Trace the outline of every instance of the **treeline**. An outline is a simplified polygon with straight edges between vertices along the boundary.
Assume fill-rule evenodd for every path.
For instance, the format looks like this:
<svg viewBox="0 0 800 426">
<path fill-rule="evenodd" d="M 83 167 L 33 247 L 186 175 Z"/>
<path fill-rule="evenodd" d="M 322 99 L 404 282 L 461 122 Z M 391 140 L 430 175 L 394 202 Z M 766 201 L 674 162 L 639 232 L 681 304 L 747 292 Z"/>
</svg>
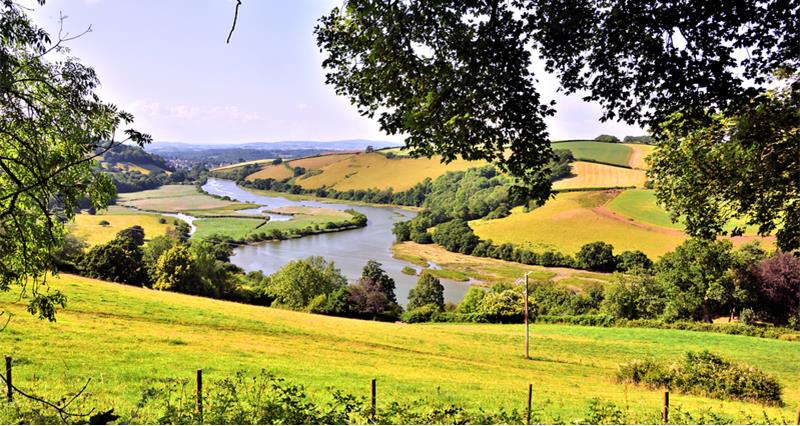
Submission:
<svg viewBox="0 0 800 426">
<path fill-rule="evenodd" d="M 621 142 L 618 137 L 611 135 L 603 134 L 593 139 L 600 142 L 613 143 L 620 143 L 643 144 L 652 145 L 656 143 L 652 137 L 648 135 L 638 136 L 625 136 Z"/>
<path fill-rule="evenodd" d="M 331 188 L 306 189 L 296 183 L 296 178 L 304 176 L 314 172 L 313 170 L 295 170 L 295 177 L 282 180 L 277 180 L 272 178 L 249 181 L 244 178 L 258 170 L 258 166 L 246 166 L 240 170 L 228 172 L 212 172 L 215 177 L 236 180 L 239 185 L 261 190 L 269 190 L 294 194 L 302 194 L 342 200 L 374 203 L 424 207 L 429 204 L 439 204 L 435 201 L 425 202 L 430 198 L 440 194 L 455 183 L 460 182 L 466 175 L 468 180 L 478 176 L 484 177 L 492 187 L 494 191 L 507 193 L 504 197 L 508 199 L 508 191 L 513 184 L 513 179 L 499 173 L 493 166 L 486 166 L 465 171 L 448 172 L 434 180 L 427 178 L 405 191 L 396 192 L 391 188 L 381 190 L 376 188 L 341 191 Z M 556 158 L 550 165 L 551 180 L 557 180 L 569 177 L 571 173 L 570 163 L 575 160 L 571 152 L 567 150 L 555 150 Z M 524 202 L 518 199 L 517 203 Z"/>
<path fill-rule="evenodd" d="M 725 326 L 710 325 L 715 318 L 739 319 L 739 323 L 731 325 L 729 332 L 764 337 L 778 337 L 785 333 L 779 329 L 774 333 L 766 332 L 758 325 L 769 324 L 800 331 L 800 258 L 790 253 L 776 253 L 769 255 L 757 244 L 747 244 L 735 250 L 729 241 L 710 241 L 690 239 L 649 267 L 635 266 L 626 273 L 616 273 L 609 284 L 589 286 L 580 291 L 564 288 L 550 282 L 533 282 L 528 288 L 530 312 L 534 321 L 607 326 L 613 325 L 673 328 L 672 324 L 679 324 L 679 328 L 703 331 L 724 331 Z M 405 319 L 413 321 L 496 322 L 520 322 L 524 318 L 524 285 L 498 284 L 487 290 L 472 286 L 459 305 L 426 307 L 422 312 L 410 310 Z M 707 323 L 709 327 L 693 327 L 690 323 Z"/>
</svg>

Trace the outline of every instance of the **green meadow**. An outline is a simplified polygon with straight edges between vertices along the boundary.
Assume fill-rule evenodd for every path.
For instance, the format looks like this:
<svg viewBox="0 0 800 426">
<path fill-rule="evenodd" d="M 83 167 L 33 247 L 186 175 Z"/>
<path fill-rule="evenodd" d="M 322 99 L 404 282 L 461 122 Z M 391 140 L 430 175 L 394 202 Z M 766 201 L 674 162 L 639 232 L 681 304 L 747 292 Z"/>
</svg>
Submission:
<svg viewBox="0 0 800 426">
<path fill-rule="evenodd" d="M 132 411 L 143 390 L 160 378 L 193 378 L 196 369 L 203 369 L 207 382 L 243 371 L 256 375 L 262 368 L 305 386 L 313 399 L 327 400 L 330 386 L 359 395 L 368 395 L 370 378 L 378 380 L 378 408 L 395 400 L 408 402 L 421 398 L 464 406 L 469 410 L 523 409 L 529 382 L 534 385 L 534 408 L 549 417 L 559 416 L 567 421 L 581 416 L 591 398 L 601 398 L 627 407 L 636 421 L 652 422 L 658 414 L 661 392 L 629 387 L 613 382 L 617 364 L 633 358 L 652 357 L 667 361 L 688 351 L 708 349 L 735 360 L 745 362 L 776 376 L 783 383 L 785 407 L 767 407 L 751 403 L 723 401 L 686 395 L 673 395 L 672 405 L 688 411 L 711 410 L 739 418 L 762 413 L 791 420 L 800 394 L 800 345 L 790 342 L 739 336 L 671 330 L 602 328 L 556 325 L 531 325 L 530 360 L 523 358 L 523 327 L 519 325 L 479 324 L 416 324 L 386 323 L 329 317 L 162 292 L 61 274 L 49 284 L 68 295 L 68 308 L 59 311 L 55 324 L 39 320 L 27 314 L 15 291 L 0 294 L 4 309 L 15 315 L 0 337 L 2 350 L 15 359 L 14 378 L 17 386 L 54 399 L 75 390 L 91 378 L 86 405 L 114 408 L 125 415 Z M 153 421 L 146 407 L 137 422 Z"/>
<path fill-rule="evenodd" d="M 632 148 L 623 144 L 613 143 L 606 143 L 594 141 L 568 141 L 564 142 L 552 142 L 553 149 L 571 150 L 576 160 L 581 160 L 592 161 L 627 167 L 629 166 L 629 160 L 633 152 Z"/>
</svg>

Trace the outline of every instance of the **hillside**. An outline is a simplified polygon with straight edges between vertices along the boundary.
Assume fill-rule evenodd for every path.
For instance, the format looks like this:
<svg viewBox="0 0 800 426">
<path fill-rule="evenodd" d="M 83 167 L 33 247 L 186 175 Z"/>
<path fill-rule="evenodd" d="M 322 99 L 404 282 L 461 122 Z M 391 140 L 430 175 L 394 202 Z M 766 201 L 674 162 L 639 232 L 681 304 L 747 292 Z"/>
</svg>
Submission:
<svg viewBox="0 0 800 426">
<path fill-rule="evenodd" d="M 81 387 L 90 376 L 89 401 L 127 415 L 139 399 L 143 389 L 159 378 L 174 377 L 192 379 L 197 368 L 203 368 L 207 383 L 242 370 L 254 375 L 263 368 L 307 387 L 312 396 L 325 400 L 330 386 L 360 395 L 368 395 L 370 378 L 378 379 L 378 409 L 394 400 L 409 402 L 422 397 L 475 410 L 523 409 L 528 383 L 533 383 L 534 407 L 547 420 L 558 416 L 568 423 L 584 414 L 590 398 L 601 398 L 627 407 L 643 421 L 655 421 L 662 393 L 618 385 L 612 379 L 617 364 L 636 357 L 674 358 L 689 350 L 709 349 L 736 360 L 746 362 L 776 376 L 784 386 L 786 407 L 781 408 L 673 394 L 672 405 L 691 412 L 709 408 L 741 419 L 747 414 L 758 417 L 763 413 L 793 419 L 795 402 L 800 396 L 800 346 L 791 342 L 727 335 L 668 330 L 603 328 L 551 325 L 531 326 L 531 361 L 522 359 L 523 338 L 521 325 L 457 324 L 412 325 L 343 319 L 232 303 L 109 283 L 64 274 L 49 282 L 67 295 L 69 302 L 55 323 L 39 321 L 25 312 L 14 291 L 0 294 L 4 307 L 16 314 L 7 329 L 0 333 L 0 344 L 15 360 L 14 383 L 24 389 L 35 389 L 37 394 L 54 397 Z M 137 422 L 152 422 L 149 410 L 143 409 Z"/>
<path fill-rule="evenodd" d="M 263 178 L 285 179 L 292 176 L 292 168 L 302 167 L 313 172 L 297 178 L 296 183 L 305 189 L 313 189 L 325 186 L 341 191 L 353 189 L 368 189 L 373 188 L 384 189 L 393 188 L 395 192 L 408 189 L 427 178 L 433 179 L 449 171 L 456 171 L 487 164 L 483 162 L 472 162 L 461 160 L 456 160 L 448 164 L 442 164 L 439 157 L 427 158 L 412 158 L 404 156 L 396 156 L 392 158 L 381 152 L 335 154 L 288 161 L 280 165 L 271 165 L 249 176 L 248 180 Z"/>
</svg>

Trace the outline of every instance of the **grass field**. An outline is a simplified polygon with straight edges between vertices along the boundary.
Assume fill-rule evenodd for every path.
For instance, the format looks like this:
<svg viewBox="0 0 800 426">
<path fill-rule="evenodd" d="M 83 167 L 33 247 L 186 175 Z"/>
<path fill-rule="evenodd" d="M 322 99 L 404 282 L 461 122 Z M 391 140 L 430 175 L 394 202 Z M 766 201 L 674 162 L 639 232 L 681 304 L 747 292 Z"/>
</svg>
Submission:
<svg viewBox="0 0 800 426">
<path fill-rule="evenodd" d="M 683 222 L 673 223 L 671 220 L 668 212 L 657 204 L 654 190 L 638 189 L 624 191 L 608 203 L 607 207 L 611 210 L 637 222 L 643 223 L 680 230 L 685 230 Z M 745 235 L 757 235 L 757 227 L 753 226 L 748 226 L 745 220 L 739 219 L 731 222 L 727 228 L 729 230 L 737 226 L 745 228 Z"/>
<path fill-rule="evenodd" d="M 267 179 L 271 178 L 277 180 L 281 180 L 289 178 L 293 176 L 293 171 L 285 164 L 281 163 L 276 165 L 270 164 L 264 167 L 260 170 L 247 176 L 247 180 L 263 179 Z"/>
<path fill-rule="evenodd" d="M 311 397 L 326 401 L 330 386 L 367 397 L 371 377 L 378 380 L 378 410 L 392 401 L 408 402 L 421 398 L 466 406 L 469 410 L 523 409 L 529 383 L 534 383 L 534 408 L 546 414 L 545 420 L 558 414 L 565 423 L 582 416 L 591 397 L 609 400 L 634 412 L 634 422 L 656 422 L 662 393 L 618 385 L 611 380 L 617 365 L 632 358 L 651 356 L 663 361 L 682 355 L 685 351 L 709 349 L 730 358 L 756 366 L 777 377 L 785 387 L 785 408 L 770 407 L 673 394 L 670 405 L 688 410 L 710 409 L 733 416 L 769 414 L 793 421 L 796 401 L 800 398 L 800 345 L 790 342 L 729 335 L 669 330 L 598 328 L 556 325 L 531 325 L 531 360 L 523 359 L 523 328 L 519 325 L 463 324 L 399 324 L 343 319 L 252 306 L 113 284 L 63 274 L 50 283 L 68 296 L 67 308 L 58 312 L 58 321 L 51 324 L 28 315 L 14 292 L 0 293 L 4 308 L 16 314 L 8 327 L 0 333 L 0 346 L 15 359 L 14 382 L 19 387 L 53 399 L 81 387 L 91 377 L 88 405 L 105 408 L 113 406 L 118 413 L 129 415 L 145 387 L 157 379 L 168 377 L 193 378 L 196 369 L 203 368 L 206 384 L 241 370 L 256 375 L 262 368 L 306 386 Z M 152 412 L 145 408 L 134 423 L 153 423 Z M 5 424 L 14 419 L 0 419 Z"/>
<path fill-rule="evenodd" d="M 611 164 L 628 167 L 630 158 L 633 151 L 630 147 L 623 144 L 613 143 L 605 143 L 593 141 L 571 141 L 569 142 L 556 142 L 552 143 L 553 149 L 566 149 L 571 151 L 577 160 L 587 160 Z"/>
<path fill-rule="evenodd" d="M 265 232 L 272 229 L 276 229 L 287 232 L 315 225 L 323 226 L 329 222 L 338 224 L 350 219 L 351 215 L 343 211 L 332 209 L 305 207 L 277 208 L 275 212 L 295 215 L 290 221 L 271 221 L 258 228 L 257 227 L 263 223 L 263 219 L 229 218 L 202 218 L 193 222 L 198 227 L 193 237 L 201 239 L 212 234 L 222 234 L 238 240 L 245 239 L 249 234 Z"/>
<path fill-rule="evenodd" d="M 76 215 L 75 219 L 69 226 L 70 232 L 91 246 L 108 242 L 114 238 L 117 232 L 135 225 L 143 226 L 145 233 L 145 238 L 149 240 L 156 236 L 164 234 L 168 228 L 174 227 L 173 222 L 174 218 L 162 216 L 157 214 L 142 213 L 129 209 L 117 206 L 110 206 L 107 211 L 102 211 L 95 215 L 83 214 Z M 100 225 L 99 221 L 107 221 L 110 225 Z M 165 224 L 158 223 L 161 218 L 166 220 Z"/>
<path fill-rule="evenodd" d="M 296 183 L 305 188 L 332 187 L 337 190 L 342 191 L 353 189 L 367 189 L 374 188 L 385 189 L 392 188 L 396 191 L 405 191 L 428 177 L 433 179 L 449 171 L 457 171 L 484 165 L 486 162 L 472 162 L 461 160 L 456 160 L 448 164 L 441 164 L 439 157 L 427 158 L 412 158 L 406 157 L 390 159 L 379 153 L 360 153 L 328 165 L 321 169 L 322 173 L 306 178 L 297 179 Z"/>
<path fill-rule="evenodd" d="M 646 180 L 645 171 L 611 166 L 605 164 L 577 161 L 571 164 L 573 177 L 565 179 L 559 180 L 553 183 L 553 188 L 557 190 L 562 189 L 583 189 L 596 188 L 627 187 L 632 186 L 639 187 L 643 186 Z"/>
<path fill-rule="evenodd" d="M 288 163 L 292 167 L 301 167 L 312 170 L 316 170 L 337 162 L 345 160 L 356 154 L 350 153 L 343 153 L 341 154 L 332 154 L 322 155 L 292 160 Z"/>
<path fill-rule="evenodd" d="M 632 149 L 632 153 L 629 159 L 628 166 L 639 169 L 646 169 L 649 167 L 646 161 L 646 157 L 652 153 L 656 146 L 641 144 L 623 144 Z"/>
<path fill-rule="evenodd" d="M 586 243 L 597 241 L 604 241 L 612 244 L 617 252 L 628 250 L 641 250 L 651 257 L 656 258 L 669 251 L 682 242 L 686 237 L 679 232 L 671 229 L 659 230 L 643 227 L 622 218 L 616 218 L 611 214 L 604 214 L 603 205 L 615 196 L 613 192 L 572 192 L 558 194 L 555 199 L 549 200 L 544 206 L 525 213 L 522 208 L 515 208 L 510 216 L 500 219 L 471 221 L 470 225 L 479 237 L 492 240 L 496 243 L 513 243 L 537 251 L 549 249 L 557 250 L 567 254 L 574 254 Z"/>
<path fill-rule="evenodd" d="M 166 212 L 179 212 L 192 211 L 196 213 L 202 210 L 236 210 L 257 207 L 251 204 L 232 202 L 215 198 L 198 192 L 194 186 L 186 185 L 166 185 L 157 189 L 130 193 L 119 194 L 117 204 L 134 207 L 139 209 Z"/>
<path fill-rule="evenodd" d="M 420 244 L 412 242 L 405 242 L 393 245 L 392 250 L 394 257 L 407 261 L 427 269 L 432 261 L 448 273 L 456 272 L 462 275 L 482 282 L 487 286 L 498 282 L 509 283 L 518 280 L 528 272 L 531 280 L 550 281 L 578 290 L 588 286 L 606 282 L 611 279 L 611 275 L 567 268 L 536 266 L 494 259 L 477 257 L 450 252 L 435 244 Z"/>
</svg>

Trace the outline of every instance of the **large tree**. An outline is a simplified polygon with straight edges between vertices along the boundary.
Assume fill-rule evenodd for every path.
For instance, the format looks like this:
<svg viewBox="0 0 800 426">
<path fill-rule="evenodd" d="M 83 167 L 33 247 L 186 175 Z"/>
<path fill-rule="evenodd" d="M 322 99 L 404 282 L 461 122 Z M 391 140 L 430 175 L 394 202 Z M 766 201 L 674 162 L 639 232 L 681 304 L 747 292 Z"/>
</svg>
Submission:
<svg viewBox="0 0 800 426">
<path fill-rule="evenodd" d="M 687 215 L 690 233 L 703 236 L 720 232 L 719 224 L 732 215 L 747 213 L 766 233 L 779 227 L 779 244 L 785 248 L 798 247 L 800 230 L 797 181 L 797 71 L 800 67 L 800 2 L 780 0 L 750 1 L 673 0 L 627 1 L 461 0 L 350 0 L 321 19 L 316 31 L 317 41 L 326 56 L 327 81 L 340 94 L 348 97 L 364 116 L 377 117 L 382 129 L 390 134 L 404 134 L 413 154 L 490 160 L 521 179 L 530 194 L 542 200 L 549 194 L 548 161 L 553 155 L 544 122 L 554 111 L 553 106 L 539 95 L 531 68 L 537 55 L 546 71 L 556 75 L 565 93 L 579 93 L 603 106 L 602 120 L 616 119 L 650 128 L 665 159 L 682 148 L 680 141 L 730 118 L 746 127 L 713 134 L 703 150 L 733 142 L 733 149 L 744 151 L 726 161 L 701 163 L 702 153 L 679 159 L 671 169 L 666 159 L 654 171 L 659 200 L 678 215 Z M 697 205 L 689 189 L 706 187 L 710 191 L 725 187 L 708 201 Z M 738 173 L 716 174 L 716 165 L 733 166 L 743 161 Z M 694 170 L 687 176 L 681 175 L 681 168 L 692 161 Z M 776 72 L 795 77 L 775 81 Z M 670 183 L 683 178 L 681 189 Z"/>
<path fill-rule="evenodd" d="M 65 233 L 64 224 L 72 218 L 78 209 L 78 201 L 86 197 L 95 208 L 104 208 L 115 192 L 111 181 L 93 170 L 94 159 L 110 148 L 128 140 L 142 145 L 150 140 L 149 136 L 130 129 L 122 130 L 134 117 L 100 100 L 95 91 L 99 81 L 93 69 L 68 56 L 63 44 L 69 37 L 60 37 L 54 42 L 45 31 L 33 25 L 22 8 L 13 1 L 5 0 L 0 3 L 0 291 L 7 291 L 13 285 L 19 286 L 22 297 L 30 297 L 30 312 L 52 320 L 54 316 L 54 304 L 63 304 L 64 295 L 46 290 L 46 275 L 54 270 L 52 253 L 61 246 Z M 59 60 L 48 60 L 54 54 L 59 56 Z"/>
</svg>

